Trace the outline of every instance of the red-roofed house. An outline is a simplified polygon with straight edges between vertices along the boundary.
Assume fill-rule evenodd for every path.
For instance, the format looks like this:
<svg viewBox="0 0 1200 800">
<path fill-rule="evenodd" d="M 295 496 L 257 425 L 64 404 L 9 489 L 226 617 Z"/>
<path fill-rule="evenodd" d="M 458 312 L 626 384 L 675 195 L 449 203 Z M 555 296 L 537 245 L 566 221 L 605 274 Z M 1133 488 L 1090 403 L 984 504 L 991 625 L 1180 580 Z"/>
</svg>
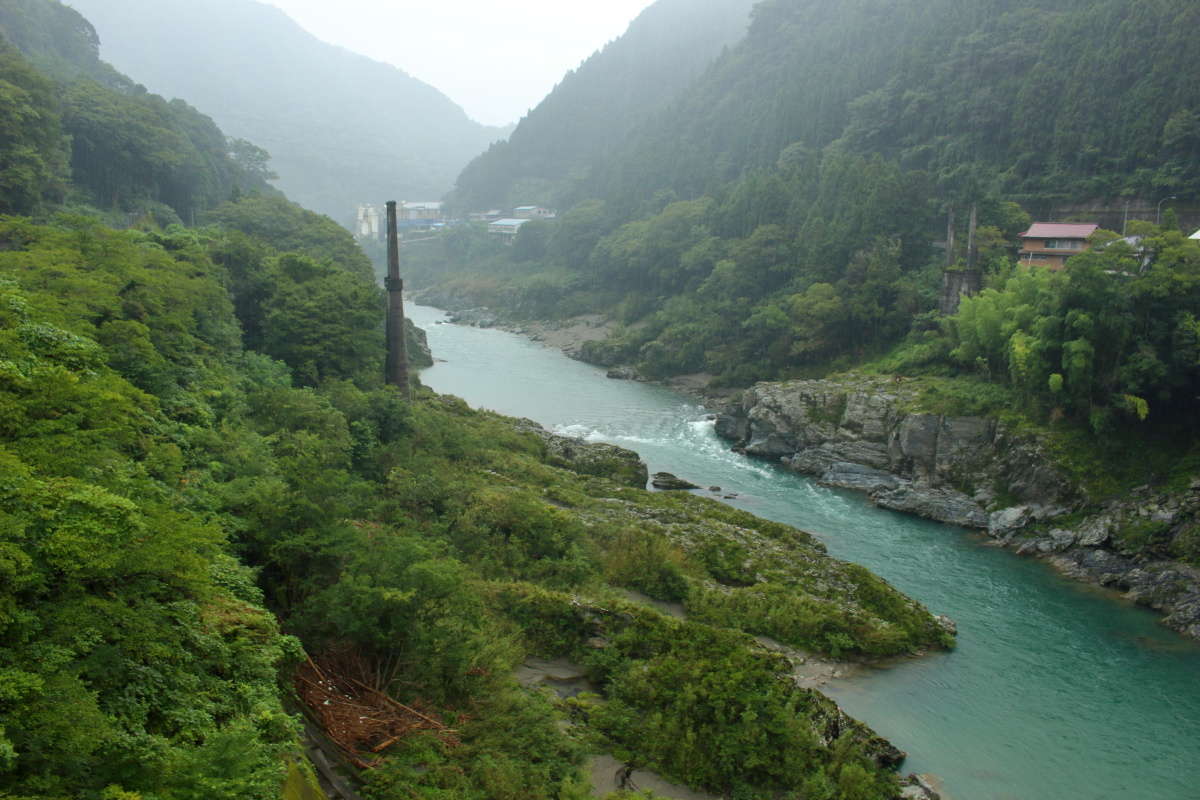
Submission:
<svg viewBox="0 0 1200 800">
<path fill-rule="evenodd" d="M 1090 248 L 1087 238 L 1098 229 L 1099 225 L 1091 223 L 1034 223 L 1029 230 L 1021 234 L 1022 245 L 1019 254 L 1021 263 L 1032 266 L 1040 266 L 1055 270 L 1063 269 L 1068 258 Z"/>
</svg>

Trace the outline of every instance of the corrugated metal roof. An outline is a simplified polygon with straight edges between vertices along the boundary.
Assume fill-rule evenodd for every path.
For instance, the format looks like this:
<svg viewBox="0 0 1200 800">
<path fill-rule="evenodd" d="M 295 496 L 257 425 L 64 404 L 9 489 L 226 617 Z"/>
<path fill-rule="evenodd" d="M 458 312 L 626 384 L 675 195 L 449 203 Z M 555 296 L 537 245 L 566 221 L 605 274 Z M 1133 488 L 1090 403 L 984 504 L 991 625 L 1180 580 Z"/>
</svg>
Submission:
<svg viewBox="0 0 1200 800">
<path fill-rule="evenodd" d="M 518 226 L 532 221 L 528 219 L 509 219 L 502 219 L 496 220 L 490 223 L 491 225 L 500 226 Z"/>
<path fill-rule="evenodd" d="M 1028 231 L 1020 234 L 1020 238 L 1087 238 L 1100 227 L 1096 223 L 1039 223 L 1033 223 Z"/>
</svg>

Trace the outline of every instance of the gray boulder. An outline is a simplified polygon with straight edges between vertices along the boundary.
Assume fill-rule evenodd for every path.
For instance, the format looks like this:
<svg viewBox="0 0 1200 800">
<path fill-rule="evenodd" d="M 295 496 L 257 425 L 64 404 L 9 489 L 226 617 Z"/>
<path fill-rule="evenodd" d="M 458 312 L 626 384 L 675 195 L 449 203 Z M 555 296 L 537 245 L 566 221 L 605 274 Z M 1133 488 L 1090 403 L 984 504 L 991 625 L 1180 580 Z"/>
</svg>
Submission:
<svg viewBox="0 0 1200 800">
<path fill-rule="evenodd" d="M 799 448 L 795 437 L 786 433 L 771 432 L 757 438 L 752 438 L 745 448 L 746 453 L 757 456 L 780 458 L 794 454 Z"/>
<path fill-rule="evenodd" d="M 989 535 L 995 538 L 1007 537 L 1027 525 L 1033 515 L 1029 506 L 1013 506 L 990 513 L 988 520 L 987 527 Z"/>
<path fill-rule="evenodd" d="M 701 488 L 699 486 L 667 472 L 657 472 L 651 478 L 651 485 L 655 488 L 662 490 L 689 490 Z"/>
<path fill-rule="evenodd" d="M 1102 515 L 1090 518 L 1078 529 L 1077 540 L 1078 544 L 1085 547 L 1100 547 L 1109 541 L 1113 526 L 1113 521 L 1110 517 Z"/>
<path fill-rule="evenodd" d="M 902 483 L 894 475 L 859 464 L 847 462 L 835 462 L 820 477 L 819 482 L 824 485 L 866 492 L 868 493 L 897 488 Z"/>
<path fill-rule="evenodd" d="M 924 488 L 909 484 L 871 494 L 872 501 L 882 507 L 914 514 L 930 519 L 964 527 L 987 529 L 988 515 L 972 499 L 955 490 Z"/>
<path fill-rule="evenodd" d="M 724 413 L 717 416 L 715 423 L 715 433 L 719 438 L 739 444 L 743 444 L 748 439 L 750 428 L 749 420 L 745 416 Z"/>
</svg>

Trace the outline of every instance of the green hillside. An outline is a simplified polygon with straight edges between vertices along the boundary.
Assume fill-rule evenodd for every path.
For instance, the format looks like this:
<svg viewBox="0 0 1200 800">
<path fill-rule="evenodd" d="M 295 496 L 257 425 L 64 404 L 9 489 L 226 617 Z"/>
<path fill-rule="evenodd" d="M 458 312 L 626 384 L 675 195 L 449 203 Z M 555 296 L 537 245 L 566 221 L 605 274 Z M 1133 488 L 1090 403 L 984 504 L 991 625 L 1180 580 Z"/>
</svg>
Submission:
<svg viewBox="0 0 1200 800">
<path fill-rule="evenodd" d="M 124 220 L 147 214 L 163 222 L 196 220 L 198 214 L 223 203 L 235 194 L 250 192 L 274 193 L 268 185 L 267 154 L 248 142 L 228 139 L 210 119 L 180 100 L 169 101 L 152 94 L 99 59 L 97 37 L 90 23 L 69 7 L 41 0 L 3 0 L 0 4 L 0 23 L 6 84 L 7 157 L 5 211 L 23 213 L 39 210 L 45 200 L 87 205 Z"/>
<path fill-rule="evenodd" d="M 848 152 L 883 156 L 906 171 L 922 170 L 934 178 L 941 193 L 998 191 L 1038 212 L 1055 200 L 1196 194 L 1200 91 L 1192 79 L 1200 65 L 1192 34 L 1200 20 L 1200 9 L 1185 0 L 1137 3 L 1126 0 L 988 0 L 880 3 L 871 0 L 831 3 L 815 0 L 770 0 L 757 5 L 749 35 L 698 84 L 642 131 L 600 185 L 607 197 L 667 188 L 689 196 L 737 178 L 748 168 L 773 166 L 790 145 L 819 150 L 835 142 Z"/>
<path fill-rule="evenodd" d="M 757 645 L 754 634 L 834 657 L 885 657 L 953 645 L 953 639 L 925 609 L 861 567 L 833 560 L 812 536 L 699 497 L 644 492 L 644 469 L 629 452 L 571 442 L 566 450 L 520 423 L 415 387 L 414 398 L 382 383 L 383 301 L 367 260 L 344 229 L 275 195 L 230 190 L 226 203 L 205 194 L 223 161 L 171 193 L 154 170 L 122 174 L 130 204 L 110 204 L 92 177 L 109 159 L 81 160 L 82 136 L 68 136 L 74 98 L 129 106 L 102 119 L 105 138 L 170 162 L 174 139 L 147 148 L 136 111 L 162 107 L 96 60 L 90 27 L 52 2 L 6 3 L 5 29 L 50 76 L 7 45 L 0 59 L 0 97 L 8 113 L 0 143 L 0 182 L 19 188 L 0 222 L 0 796 L 9 800 L 246 800 L 319 796 L 304 747 L 320 740 L 366 799 L 517 798 L 576 800 L 591 796 L 583 768 L 588 754 L 607 752 L 695 788 L 742 797 L 896 798 L 898 752 L 819 693 L 796 685 L 791 660 Z M 529 657 L 570 659 L 596 690 L 570 699 L 520 685 L 515 670 Z M 628 597 L 626 589 L 684 606 L 690 618 L 678 621 Z M 196 228 L 179 224 L 184 211 L 203 210 Z M 82 70 L 104 82 L 69 82 Z M 306 735 L 302 714 L 322 732 Z"/>
</svg>

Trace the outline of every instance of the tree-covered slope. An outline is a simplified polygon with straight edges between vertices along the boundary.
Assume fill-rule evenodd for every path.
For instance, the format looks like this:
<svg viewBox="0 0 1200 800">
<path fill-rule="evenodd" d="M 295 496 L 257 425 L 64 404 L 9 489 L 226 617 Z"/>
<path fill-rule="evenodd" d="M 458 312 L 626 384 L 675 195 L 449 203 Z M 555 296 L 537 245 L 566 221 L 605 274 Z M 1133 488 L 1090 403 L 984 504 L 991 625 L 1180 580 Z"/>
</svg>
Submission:
<svg viewBox="0 0 1200 800">
<path fill-rule="evenodd" d="M 672 99 L 718 56 L 722 49 L 740 39 L 745 33 L 753 0 L 715 0 L 698 4 L 691 0 L 658 0 L 632 22 L 626 32 L 565 76 L 552 92 L 520 122 L 511 136 L 471 162 L 458 178 L 453 200 L 461 209 L 508 208 L 525 203 L 539 203 L 557 207 L 575 202 L 580 185 L 585 185 L 605 154 L 619 148 L 632 129 Z"/>
<path fill-rule="evenodd" d="M 90 170 L 67 173 L 66 159 L 79 151 L 63 96 L 132 105 L 105 118 L 103 132 L 134 154 L 150 151 L 135 112 L 157 105 L 97 60 L 87 24 L 51 4 L 30 2 L 9 31 L 55 78 L 42 74 L 12 47 L 0 58 L 0 96 L 10 113 L 0 141 L 0 162 L 13 210 L 39 215 L 0 217 L 0 796 L 23 800 L 268 800 L 316 793 L 304 761 L 298 707 L 320 722 L 328 709 L 300 688 L 311 675 L 330 676 L 380 717 L 406 707 L 425 724 L 375 739 L 341 739 L 369 798 L 586 798 L 585 756 L 606 751 L 698 788 L 765 799 L 783 792 L 893 800 L 897 752 L 818 693 L 795 684 L 791 660 L 758 646 L 751 633 L 830 655 L 887 656 L 952 643 L 928 611 L 860 567 L 832 560 L 812 536 L 697 497 L 647 494 L 629 453 L 579 460 L 591 446 L 528 431 L 528 424 L 480 412 L 417 387 L 413 398 L 382 383 L 383 295 L 348 231 L 279 197 L 251 193 L 210 208 L 200 229 L 141 217 L 127 230 L 108 228 L 93 207 L 63 205 L 63 196 L 95 196 Z M 566 701 L 518 684 L 515 668 L 530 656 L 570 658 L 586 671 L 600 693 Z M 624 597 L 628 589 L 684 605 L 692 618 L 680 622 Z M 181 210 L 213 206 L 202 181 L 179 187 Z M 162 187 L 141 173 L 130 183 L 150 203 Z M 163 139 L 159 158 L 177 152 Z"/>
<path fill-rule="evenodd" d="M 276 799 L 285 774 L 300 757 L 298 721 L 284 712 L 300 662 L 372 688 L 453 730 L 412 731 L 363 748 L 365 796 L 376 798 L 512 797 L 581 800 L 589 795 L 581 769 L 587 752 L 608 751 L 698 788 L 762 798 L 800 789 L 816 797 L 896 798 L 895 752 L 817 692 L 794 684 L 791 661 L 756 645 L 752 633 L 821 653 L 885 656 L 951 643 L 927 611 L 860 567 L 836 561 L 809 535 L 691 495 L 655 495 L 630 486 L 621 465 L 596 475 L 600 460 L 574 466 L 583 443 L 555 450 L 523 424 L 417 389 L 413 402 L 381 381 L 380 295 L 362 269 L 274 249 L 267 240 L 225 228 L 114 231 L 87 217 L 60 215 L 48 226 L 13 217 L 0 221 L 0 629 L 0 793 L 29 800 Z M 530 656 L 571 658 L 594 680 L 599 695 L 560 701 L 518 684 L 514 670 Z M 681 622 L 622 598 L 621 587 L 684 605 L 692 618 Z M 249 198 L 219 214 L 232 224 L 263 211 Z M 320 224 L 303 232 L 314 249 L 323 237 Z"/>
<path fill-rule="evenodd" d="M 460 107 L 433 88 L 399 70 L 317 40 L 279 10 L 252 0 L 74 0 L 71 4 L 96 24 L 104 57 L 157 92 L 182 97 L 208 113 L 231 135 L 249 140 L 271 152 L 280 188 L 300 204 L 347 223 L 357 203 L 393 198 L 433 199 L 448 191 L 461 167 L 503 132 L 471 121 Z"/>
<path fill-rule="evenodd" d="M 674 100 L 638 127 L 573 189 L 584 199 L 550 222 L 529 222 L 510 248 L 464 228 L 407 251 L 416 283 L 442 283 L 441 297 L 530 317 L 601 311 L 628 325 L 608 342 L 585 348 L 584 356 L 602 364 L 632 363 L 651 377 L 707 371 L 732 384 L 848 366 L 892 346 L 939 307 L 943 266 L 959 264 L 1001 272 L 1031 216 L 1084 204 L 1153 216 L 1159 200 L 1177 197 L 1184 212 L 1200 185 L 1200 52 L 1192 40 L 1200 9 L 1186 0 L 1141 3 L 1130 0 L 969 0 L 965 2 L 771 0 L 755 6 L 750 32 Z M 978 229 L 967 252 L 973 208 Z"/>
<path fill-rule="evenodd" d="M 643 129 L 599 184 L 612 197 L 670 188 L 688 196 L 736 177 L 746 168 L 772 166 L 790 144 L 819 149 L 835 141 L 852 152 L 883 155 L 907 169 L 928 170 L 949 190 L 996 183 L 1006 193 L 1034 201 L 1196 193 L 1195 162 L 1200 152 L 1200 90 L 1192 78 L 1200 69 L 1200 58 L 1192 34 L 1200 23 L 1200 9 L 1186 0 L 1143 3 L 1130 0 L 986 0 L 882 3 L 873 1 L 769 0 L 756 6 L 750 33 L 674 105 Z"/>
<path fill-rule="evenodd" d="M 0 77 L 5 94 L 6 150 L 3 179 L 8 189 L 4 209 L 26 214 L 40 209 L 45 200 L 84 203 L 114 213 L 116 218 L 149 214 L 163 221 L 188 220 L 242 192 L 274 192 L 267 184 L 266 154 L 249 142 L 229 140 L 213 121 L 180 100 L 168 101 L 146 90 L 99 59 L 95 29 L 75 11 L 52 0 L 3 0 L 0 4 L 0 32 L 4 39 Z"/>
</svg>

